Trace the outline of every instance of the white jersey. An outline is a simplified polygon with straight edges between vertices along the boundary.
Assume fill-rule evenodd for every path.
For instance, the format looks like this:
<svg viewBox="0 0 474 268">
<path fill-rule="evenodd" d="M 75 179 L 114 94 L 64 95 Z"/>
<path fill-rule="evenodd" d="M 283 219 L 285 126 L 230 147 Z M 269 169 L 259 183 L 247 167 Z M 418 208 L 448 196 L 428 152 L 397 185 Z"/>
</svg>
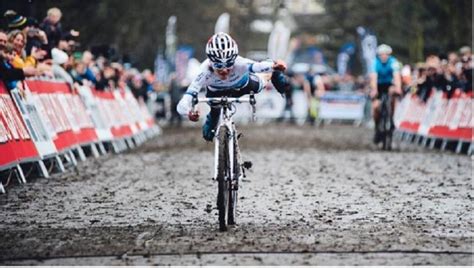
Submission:
<svg viewBox="0 0 474 268">
<path fill-rule="evenodd" d="M 187 89 L 187 93 L 197 93 L 204 87 L 211 91 L 224 91 L 234 89 L 239 89 L 244 87 L 248 84 L 250 77 L 250 73 L 268 73 L 273 71 L 273 62 L 271 61 L 256 62 L 249 59 L 238 56 L 229 74 L 226 79 L 221 79 L 212 69 L 209 59 L 206 59 L 201 65 L 201 72 L 193 81 Z"/>
</svg>

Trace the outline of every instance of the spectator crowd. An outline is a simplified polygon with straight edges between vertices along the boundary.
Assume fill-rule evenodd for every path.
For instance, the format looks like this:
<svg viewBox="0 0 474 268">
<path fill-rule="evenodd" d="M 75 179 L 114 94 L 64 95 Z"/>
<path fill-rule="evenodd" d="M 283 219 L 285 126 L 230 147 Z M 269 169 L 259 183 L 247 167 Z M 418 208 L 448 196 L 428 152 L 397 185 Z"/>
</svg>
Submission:
<svg viewBox="0 0 474 268">
<path fill-rule="evenodd" d="M 459 49 L 459 53 L 451 52 L 446 55 L 439 56 L 435 55 L 429 55 L 426 59 L 426 61 L 415 65 L 412 74 L 410 66 L 404 66 L 401 73 L 406 88 L 417 94 L 422 100 L 426 101 L 431 94 L 436 91 L 443 91 L 449 99 L 457 91 L 472 94 L 472 86 L 473 82 L 472 78 L 473 66 L 471 47 L 465 46 Z"/>
<path fill-rule="evenodd" d="M 146 101 L 149 91 L 153 91 L 154 74 L 149 70 L 140 71 L 129 64 L 118 61 L 113 61 L 102 51 L 94 54 L 89 50 L 80 50 L 78 39 L 81 33 L 73 29 L 68 30 L 61 24 L 62 12 L 57 8 L 50 8 L 44 19 L 40 22 L 34 18 L 24 16 L 12 10 L 6 11 L 3 15 L 4 24 L 0 30 L 0 78 L 9 90 L 16 88 L 22 92 L 23 88 L 22 80 L 29 77 L 42 77 L 42 79 L 54 79 L 68 82 L 72 91 L 81 85 L 86 85 L 97 90 L 110 90 L 130 88 L 135 96 Z"/>
<path fill-rule="evenodd" d="M 130 88 L 135 97 L 147 101 L 150 92 L 168 90 L 171 97 L 171 120 L 180 119 L 173 108 L 186 88 L 178 81 L 170 80 L 169 86 L 157 83 L 152 71 L 148 70 L 141 71 L 120 60 L 114 60 L 102 50 L 93 50 L 81 49 L 79 41 L 80 32 L 73 29 L 68 30 L 61 24 L 62 12 L 57 8 L 50 8 L 41 23 L 34 18 L 24 16 L 12 10 L 6 11 L 3 15 L 4 24 L 0 30 L 0 78 L 9 90 L 16 88 L 22 93 L 24 79 L 30 77 L 43 77 L 40 79 L 54 79 L 64 81 L 70 85 L 71 90 L 75 90 L 78 86 L 85 85 L 100 91 Z M 404 93 L 413 92 L 426 101 L 433 91 L 443 91 L 450 98 L 456 90 L 472 94 L 472 70 L 473 64 L 471 47 L 461 47 L 460 52 L 450 52 L 445 55 L 429 55 L 424 63 L 399 66 Z M 327 91 L 354 91 L 366 94 L 369 90 L 368 81 L 364 76 L 356 77 L 350 74 L 338 75 L 327 66 L 316 68 L 298 67 L 296 63 L 287 73 L 291 78 L 292 90 L 286 94 L 286 103 L 281 119 L 285 113 L 292 113 L 292 91 L 301 90 L 305 92 L 309 106 L 308 121 L 313 122 L 317 113 L 317 99 Z"/>
</svg>

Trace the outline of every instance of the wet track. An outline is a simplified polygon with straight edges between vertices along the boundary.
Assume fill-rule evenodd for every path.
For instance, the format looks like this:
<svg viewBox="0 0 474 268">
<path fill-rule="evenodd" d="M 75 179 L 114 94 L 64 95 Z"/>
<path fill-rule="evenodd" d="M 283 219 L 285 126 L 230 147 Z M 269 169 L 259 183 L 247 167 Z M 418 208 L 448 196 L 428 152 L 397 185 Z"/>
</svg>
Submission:
<svg viewBox="0 0 474 268">
<path fill-rule="evenodd" d="M 443 265 L 471 265 L 473 260 L 472 161 L 469 157 L 403 146 L 390 153 L 374 149 L 370 144 L 371 130 L 349 126 L 328 126 L 320 128 L 271 125 L 244 127 L 241 144 L 244 160 L 250 160 L 255 164 L 239 191 L 237 225 L 224 233 L 218 231 L 216 201 L 217 184 L 212 180 L 213 146 L 202 141 L 198 128 L 165 129 L 164 134 L 136 149 L 120 155 L 111 155 L 95 160 L 91 158 L 74 170 L 45 179 L 33 179 L 26 185 L 10 187 L 7 195 L 0 196 L 0 264 L 78 265 L 104 264 L 149 265 L 153 264 L 202 265 L 234 264 L 303 265 L 411 265 L 420 264 Z"/>
</svg>

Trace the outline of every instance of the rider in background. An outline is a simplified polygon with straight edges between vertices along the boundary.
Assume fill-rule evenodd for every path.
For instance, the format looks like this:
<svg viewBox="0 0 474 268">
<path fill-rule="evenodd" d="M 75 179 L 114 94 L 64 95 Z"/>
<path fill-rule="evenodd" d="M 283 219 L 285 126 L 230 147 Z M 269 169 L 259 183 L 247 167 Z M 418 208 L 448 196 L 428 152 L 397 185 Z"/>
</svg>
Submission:
<svg viewBox="0 0 474 268">
<path fill-rule="evenodd" d="M 221 32 L 213 35 L 207 43 L 206 48 L 207 59 L 201 64 L 201 72 L 191 83 L 183 97 L 178 104 L 177 111 L 182 115 L 187 115 L 191 121 L 199 121 L 199 113 L 192 111 L 192 103 L 193 95 L 197 94 L 204 86 L 207 90 L 206 97 L 240 97 L 251 92 L 258 93 L 264 88 L 266 81 L 254 73 L 271 73 L 271 81 L 277 91 L 283 94 L 289 87 L 289 83 L 287 78 L 283 73 L 286 68 L 286 64 L 282 60 L 256 62 L 249 59 L 238 56 L 238 48 L 237 44 L 230 35 Z M 220 108 L 211 106 L 211 111 L 207 116 L 205 124 L 203 126 L 203 138 L 208 141 L 212 141 L 219 118 L 220 114 Z"/>
<path fill-rule="evenodd" d="M 374 143 L 378 144 L 381 140 L 378 126 L 380 119 L 380 98 L 382 92 L 388 92 L 390 96 L 401 95 L 402 93 L 401 85 L 400 66 L 399 62 L 397 61 L 395 57 L 391 56 L 392 48 L 385 44 L 383 44 L 377 47 L 377 56 L 370 73 L 370 96 L 372 100 L 372 113 L 375 125 Z M 392 110 L 391 112 L 392 116 L 395 106 L 395 98 L 391 98 L 392 102 L 391 104 Z"/>
</svg>

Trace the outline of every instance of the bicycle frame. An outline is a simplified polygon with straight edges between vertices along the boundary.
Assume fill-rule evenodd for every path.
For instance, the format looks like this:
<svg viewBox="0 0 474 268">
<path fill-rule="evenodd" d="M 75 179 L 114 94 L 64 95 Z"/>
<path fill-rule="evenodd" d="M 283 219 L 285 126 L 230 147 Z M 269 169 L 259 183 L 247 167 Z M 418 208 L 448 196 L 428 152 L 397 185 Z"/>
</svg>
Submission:
<svg viewBox="0 0 474 268">
<path fill-rule="evenodd" d="M 234 165 L 235 161 L 234 156 L 234 149 L 233 142 L 235 141 L 236 145 L 237 145 L 235 124 L 232 119 L 232 117 L 236 112 L 235 108 L 234 103 L 249 103 L 252 107 L 253 116 L 255 113 L 255 104 L 256 102 L 252 91 L 249 96 L 239 97 L 229 97 L 197 98 L 196 95 L 192 103 L 195 105 L 201 102 L 206 102 L 211 105 L 214 104 L 220 106 L 220 113 L 219 122 L 217 127 L 215 133 L 219 133 L 220 129 L 224 126 L 228 129 L 229 133 L 228 148 L 230 166 L 230 170 L 234 171 Z M 214 178 L 217 178 L 218 170 L 218 164 L 219 142 L 215 142 L 214 174 Z M 234 178 L 234 173 L 230 171 L 230 181 L 240 178 Z M 238 155 L 240 158 L 240 153 Z"/>
</svg>

